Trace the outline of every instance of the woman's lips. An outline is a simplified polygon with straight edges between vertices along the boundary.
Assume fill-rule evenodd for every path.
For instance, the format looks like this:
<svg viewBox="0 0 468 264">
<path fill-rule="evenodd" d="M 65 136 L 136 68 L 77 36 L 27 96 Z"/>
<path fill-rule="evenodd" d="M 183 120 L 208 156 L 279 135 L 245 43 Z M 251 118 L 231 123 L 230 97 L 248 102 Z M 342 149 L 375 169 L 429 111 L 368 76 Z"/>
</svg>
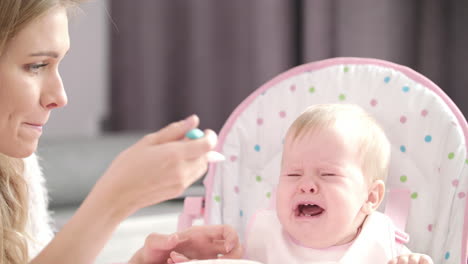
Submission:
<svg viewBox="0 0 468 264">
<path fill-rule="evenodd" d="M 27 126 L 36 130 L 40 132 L 42 132 L 43 128 L 43 125 L 41 124 L 29 123 L 25 122 L 27 123 L 23 123 Z"/>
</svg>

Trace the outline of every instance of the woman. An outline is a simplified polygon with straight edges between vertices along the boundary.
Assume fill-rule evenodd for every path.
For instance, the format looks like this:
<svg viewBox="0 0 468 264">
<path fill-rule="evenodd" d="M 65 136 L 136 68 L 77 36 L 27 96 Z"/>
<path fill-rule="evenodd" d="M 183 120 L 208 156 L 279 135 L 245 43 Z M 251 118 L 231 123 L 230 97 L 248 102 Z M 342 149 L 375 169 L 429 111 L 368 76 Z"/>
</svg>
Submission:
<svg viewBox="0 0 468 264">
<path fill-rule="evenodd" d="M 203 174 L 207 166 L 207 152 L 215 147 L 217 139 L 213 131 L 207 129 L 205 137 L 195 140 L 181 140 L 187 131 L 198 126 L 199 121 L 196 115 L 172 124 L 157 132 L 148 135 L 119 155 L 98 181 L 74 216 L 41 252 L 37 252 L 50 238 L 50 228 L 47 223 L 46 205 L 42 188 L 37 186 L 41 181 L 37 174 L 38 167 L 27 165 L 22 158 L 30 157 L 34 166 L 34 153 L 40 136 L 52 110 L 66 105 L 67 99 L 58 69 L 59 64 L 69 48 L 67 8 L 77 4 L 80 0 L 0 0 L 0 263 L 25 263 L 35 256 L 31 263 L 92 263 L 95 258 L 120 222 L 140 208 L 176 197 L 188 186 Z M 196 250 L 195 258 L 212 257 L 225 252 L 224 247 L 233 254 L 238 251 L 237 235 L 228 227 L 221 227 L 208 235 L 197 235 L 202 228 L 193 228 L 174 236 L 150 235 L 142 249 L 138 251 L 132 259 L 132 263 L 165 263 L 171 249 L 177 248 L 183 252 L 188 253 L 185 249 Z M 217 239 L 226 240 L 223 246 L 206 247 L 206 242 L 211 243 Z M 204 248 L 197 248 L 200 241 L 204 242 Z M 185 238 L 189 233 L 191 238 Z"/>
</svg>

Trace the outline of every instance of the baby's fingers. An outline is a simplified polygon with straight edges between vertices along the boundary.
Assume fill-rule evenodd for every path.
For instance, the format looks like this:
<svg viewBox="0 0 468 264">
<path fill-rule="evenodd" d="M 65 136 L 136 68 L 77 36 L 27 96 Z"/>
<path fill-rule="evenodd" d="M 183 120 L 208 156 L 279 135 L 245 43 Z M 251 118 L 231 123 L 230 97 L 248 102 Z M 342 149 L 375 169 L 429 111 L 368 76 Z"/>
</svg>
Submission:
<svg viewBox="0 0 468 264">
<path fill-rule="evenodd" d="M 387 263 L 389 264 L 433 264 L 432 260 L 429 256 L 422 254 L 413 254 L 415 253 L 408 255 L 403 255 L 393 259 L 392 260 Z"/>
<path fill-rule="evenodd" d="M 408 264 L 409 258 L 406 254 L 405 256 L 400 256 L 396 258 L 395 258 L 388 262 L 388 264 Z"/>
<path fill-rule="evenodd" d="M 241 258 L 243 255 L 242 251 L 242 247 L 240 245 L 236 245 L 231 251 L 227 253 L 220 256 L 219 257 L 219 258 L 226 259 L 241 259 Z"/>
<path fill-rule="evenodd" d="M 431 258 L 432 257 L 430 257 L 427 255 L 421 255 L 421 259 L 420 257 L 418 264 L 433 264 L 433 262 Z"/>
<path fill-rule="evenodd" d="M 191 260 L 189 259 L 185 256 L 184 255 L 174 251 L 173 250 L 170 254 L 170 256 L 167 262 L 169 263 L 167 264 L 174 264 L 176 263 L 187 262 Z"/>
</svg>

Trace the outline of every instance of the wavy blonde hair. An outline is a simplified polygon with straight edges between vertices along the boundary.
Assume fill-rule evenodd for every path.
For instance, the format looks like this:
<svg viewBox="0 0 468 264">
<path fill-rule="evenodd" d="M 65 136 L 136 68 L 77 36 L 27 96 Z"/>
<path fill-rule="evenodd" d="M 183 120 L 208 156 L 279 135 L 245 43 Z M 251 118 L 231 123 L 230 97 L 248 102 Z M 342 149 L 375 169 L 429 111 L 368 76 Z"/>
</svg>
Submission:
<svg viewBox="0 0 468 264">
<path fill-rule="evenodd" d="M 28 186 L 23 176 L 24 168 L 23 160 L 19 158 L 13 158 L 0 153 L 0 263 L 17 264 L 27 263 L 29 259 L 28 248 L 27 244 L 28 238 L 26 227 L 28 219 L 28 208 L 29 204 L 28 191 Z M 53 8 L 60 6 L 68 8 L 84 1 L 78 0 L 0 0 L 0 55 L 7 51 L 5 48 L 8 42 L 20 31 L 30 23 Z"/>
<path fill-rule="evenodd" d="M 27 185 L 22 175 L 24 165 L 22 160 L 17 158 L 12 158 L 0 153 L 0 263 L 26 263 L 28 258 L 26 226 L 28 213 L 28 198 Z"/>
</svg>

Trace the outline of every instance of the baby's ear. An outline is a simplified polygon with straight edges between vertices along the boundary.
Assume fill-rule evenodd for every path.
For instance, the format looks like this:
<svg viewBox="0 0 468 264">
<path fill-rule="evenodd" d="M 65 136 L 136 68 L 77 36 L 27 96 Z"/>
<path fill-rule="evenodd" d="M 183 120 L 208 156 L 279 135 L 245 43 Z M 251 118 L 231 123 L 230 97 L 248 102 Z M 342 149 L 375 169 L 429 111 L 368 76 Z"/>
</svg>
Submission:
<svg viewBox="0 0 468 264">
<path fill-rule="evenodd" d="M 368 215 L 369 214 L 375 211 L 379 206 L 383 199 L 385 192 L 385 185 L 383 181 L 381 180 L 374 180 L 376 181 L 372 182 L 369 188 L 368 193 L 368 197 L 366 202 L 363 207 L 364 213 Z"/>
</svg>

